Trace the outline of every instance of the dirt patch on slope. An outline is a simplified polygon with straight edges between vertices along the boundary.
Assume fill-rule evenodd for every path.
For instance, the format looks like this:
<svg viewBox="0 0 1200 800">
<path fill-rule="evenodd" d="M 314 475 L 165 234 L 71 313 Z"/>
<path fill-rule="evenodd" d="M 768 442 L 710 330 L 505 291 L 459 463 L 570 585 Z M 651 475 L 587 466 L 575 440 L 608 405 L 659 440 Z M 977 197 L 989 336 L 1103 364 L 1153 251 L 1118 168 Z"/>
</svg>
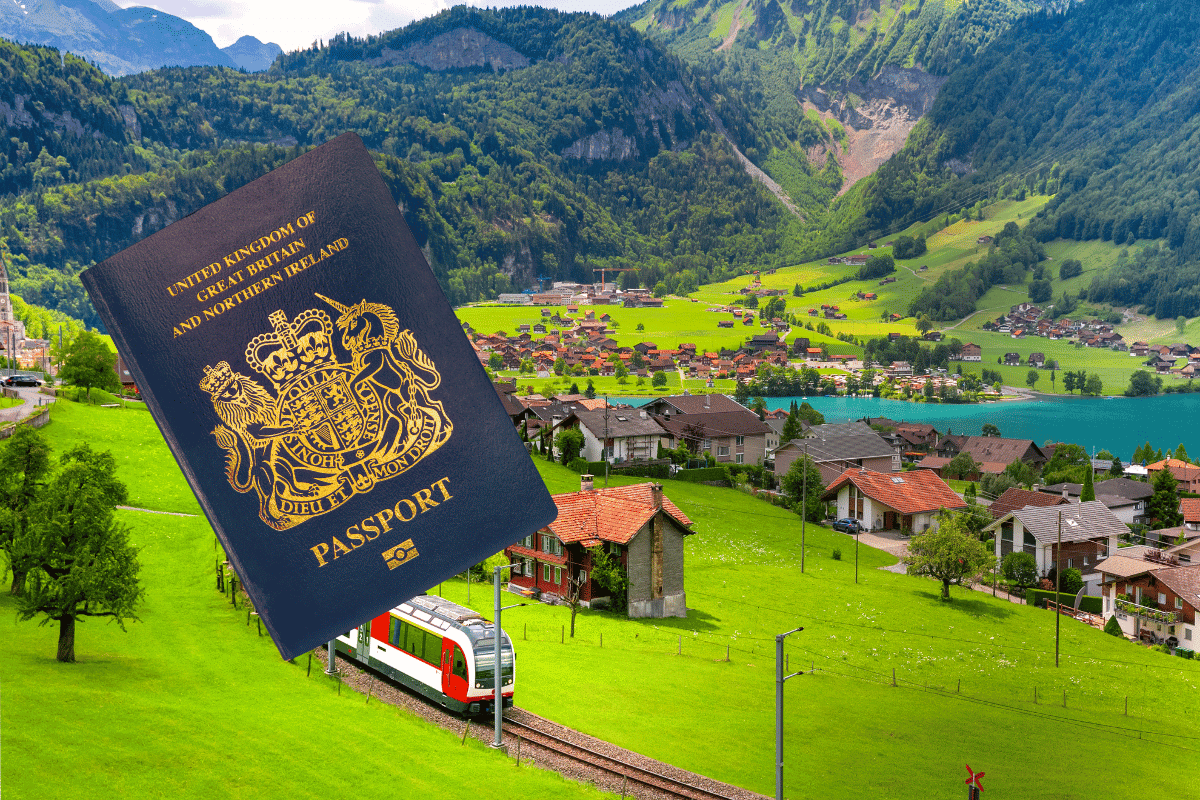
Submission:
<svg viewBox="0 0 1200 800">
<path fill-rule="evenodd" d="M 845 144 L 837 146 L 834 152 L 846 179 L 839 193 L 844 193 L 859 180 L 869 175 L 902 147 L 909 133 L 929 109 L 946 78 L 930 75 L 919 69 L 885 67 L 878 76 L 866 82 L 854 80 L 841 88 L 809 87 L 798 92 L 798 99 L 804 108 L 816 110 L 825 120 L 836 119 L 846 130 Z"/>
</svg>

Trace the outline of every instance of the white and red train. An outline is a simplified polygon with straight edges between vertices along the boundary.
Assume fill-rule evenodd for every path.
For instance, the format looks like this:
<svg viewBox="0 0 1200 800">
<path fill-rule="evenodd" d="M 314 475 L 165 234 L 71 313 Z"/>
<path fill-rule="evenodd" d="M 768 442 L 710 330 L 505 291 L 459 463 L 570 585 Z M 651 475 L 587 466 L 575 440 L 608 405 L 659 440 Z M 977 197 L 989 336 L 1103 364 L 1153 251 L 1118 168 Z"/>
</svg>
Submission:
<svg viewBox="0 0 1200 800">
<path fill-rule="evenodd" d="M 477 612 L 436 596 L 421 595 L 338 637 L 335 644 L 338 651 L 457 713 L 469 715 L 493 714 L 495 691 L 495 626 Z M 515 663 L 511 641 L 506 633 L 500 643 L 503 708 L 513 706 Z"/>
</svg>

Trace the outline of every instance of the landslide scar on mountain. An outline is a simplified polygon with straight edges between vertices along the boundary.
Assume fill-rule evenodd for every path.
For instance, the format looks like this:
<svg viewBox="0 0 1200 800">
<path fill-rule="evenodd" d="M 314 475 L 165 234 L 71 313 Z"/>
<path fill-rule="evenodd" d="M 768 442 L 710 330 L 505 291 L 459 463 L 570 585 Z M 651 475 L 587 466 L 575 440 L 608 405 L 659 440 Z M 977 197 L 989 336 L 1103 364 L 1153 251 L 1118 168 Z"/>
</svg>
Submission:
<svg viewBox="0 0 1200 800">
<path fill-rule="evenodd" d="M 825 120 L 836 119 L 846 130 L 845 145 L 838 145 L 833 152 L 842 169 L 845 181 L 839 193 L 845 193 L 859 180 L 869 175 L 902 147 L 909 133 L 931 106 L 946 78 L 931 75 L 918 68 L 901 68 L 888 66 L 867 82 L 853 80 L 837 89 L 817 86 L 801 89 L 796 95 L 804 110 L 815 109 Z M 809 153 L 810 159 L 819 164 L 824 162 L 824 153 Z"/>
</svg>

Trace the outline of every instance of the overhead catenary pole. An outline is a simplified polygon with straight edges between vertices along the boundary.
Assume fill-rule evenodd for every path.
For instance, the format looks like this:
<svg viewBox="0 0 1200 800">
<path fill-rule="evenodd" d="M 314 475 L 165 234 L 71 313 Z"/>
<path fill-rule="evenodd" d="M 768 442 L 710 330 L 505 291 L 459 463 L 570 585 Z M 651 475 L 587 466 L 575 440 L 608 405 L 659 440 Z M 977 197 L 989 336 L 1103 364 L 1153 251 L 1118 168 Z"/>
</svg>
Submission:
<svg viewBox="0 0 1200 800">
<path fill-rule="evenodd" d="M 501 622 L 501 612 L 506 609 L 526 605 L 521 603 L 505 607 L 501 607 L 501 574 L 503 570 L 515 568 L 519 564 L 514 563 L 494 567 L 494 666 L 494 740 L 491 746 L 495 748 L 503 747 L 502 738 L 503 702 L 502 688 L 503 684 L 501 655 L 503 632 Z"/>
<path fill-rule="evenodd" d="M 776 766 L 775 774 L 776 792 L 776 800 L 783 800 L 782 786 L 783 776 L 783 685 L 787 679 L 803 674 L 802 671 L 784 676 L 784 639 L 790 634 L 799 632 L 804 629 L 800 627 L 774 637 L 776 641 Z"/>
</svg>

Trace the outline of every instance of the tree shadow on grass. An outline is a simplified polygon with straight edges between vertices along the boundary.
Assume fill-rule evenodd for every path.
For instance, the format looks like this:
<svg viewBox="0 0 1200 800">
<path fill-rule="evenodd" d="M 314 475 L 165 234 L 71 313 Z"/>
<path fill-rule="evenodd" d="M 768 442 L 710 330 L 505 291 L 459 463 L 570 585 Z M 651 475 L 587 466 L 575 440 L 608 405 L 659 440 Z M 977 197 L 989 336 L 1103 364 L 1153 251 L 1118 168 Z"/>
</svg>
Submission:
<svg viewBox="0 0 1200 800">
<path fill-rule="evenodd" d="M 986 599 L 973 590 L 952 586 L 950 601 L 942 600 L 940 587 L 932 590 L 920 589 L 916 591 L 916 595 L 927 602 L 939 604 L 943 608 L 948 611 L 976 618 L 1000 621 L 1009 618 L 1015 613 L 1012 603 Z"/>
</svg>

